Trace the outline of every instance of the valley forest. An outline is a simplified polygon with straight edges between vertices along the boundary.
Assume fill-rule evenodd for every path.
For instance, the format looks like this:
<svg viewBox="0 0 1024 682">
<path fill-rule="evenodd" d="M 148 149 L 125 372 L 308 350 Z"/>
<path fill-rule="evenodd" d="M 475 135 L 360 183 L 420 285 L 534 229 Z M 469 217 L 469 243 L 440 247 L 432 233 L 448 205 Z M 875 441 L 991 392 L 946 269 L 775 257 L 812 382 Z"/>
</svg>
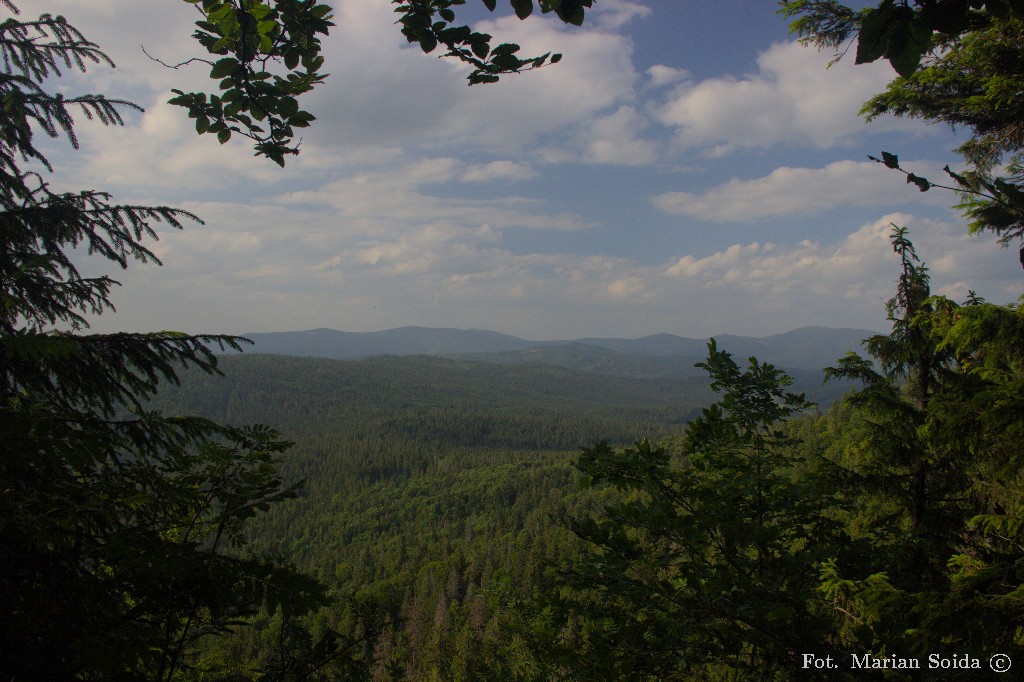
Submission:
<svg viewBox="0 0 1024 682">
<path fill-rule="evenodd" d="M 783 360 L 742 354 L 743 338 L 701 340 L 698 356 L 586 340 L 562 345 L 324 357 L 256 349 L 243 336 L 166 331 L 90 333 L 90 321 L 112 313 L 116 279 L 83 266 L 83 253 L 115 270 L 161 264 L 157 228 L 194 230 L 202 216 L 171 206 L 122 203 L 102 189 L 70 189 L 54 154 L 79 147 L 79 125 L 123 129 L 139 106 L 124 98 L 70 92 L 60 77 L 114 66 L 103 50 L 61 15 L 24 13 L 29 3 L 0 0 L 0 184 L 0 680 L 681 680 L 1008 679 L 1024 667 L 1024 307 L 980 291 L 958 301 L 934 292 L 928 264 L 948 254 L 917 252 L 914 226 L 892 224 L 888 239 L 898 264 L 884 309 L 889 329 L 836 352 L 827 367 L 798 364 L 820 348 L 821 329 L 792 332 Z M 947 197 L 962 212 L 965 230 L 1016 247 L 1024 234 L 1024 2 L 1017 0 L 882 0 L 854 8 L 832 0 L 788 0 L 778 10 L 800 40 L 861 64 L 887 60 L 894 77 L 860 112 L 952 125 L 968 135 L 959 150 L 966 167 L 930 179 L 911 172 L 895 151 L 868 150 L 897 184 Z M 170 102 L 200 135 L 249 138 L 258 162 L 282 167 L 300 157 L 299 132 L 316 124 L 301 98 L 331 87 L 321 49 L 337 18 L 331 6 L 311 0 L 184 0 L 199 13 L 193 48 L 213 81 L 210 92 L 176 91 Z M 396 28 L 417 49 L 465 65 L 467 83 L 486 92 L 537 69 L 560 69 L 561 54 L 522 55 L 520 46 L 464 26 L 461 18 L 508 9 L 528 23 L 535 12 L 580 27 L 593 18 L 594 0 L 425 0 L 393 0 Z"/>
</svg>

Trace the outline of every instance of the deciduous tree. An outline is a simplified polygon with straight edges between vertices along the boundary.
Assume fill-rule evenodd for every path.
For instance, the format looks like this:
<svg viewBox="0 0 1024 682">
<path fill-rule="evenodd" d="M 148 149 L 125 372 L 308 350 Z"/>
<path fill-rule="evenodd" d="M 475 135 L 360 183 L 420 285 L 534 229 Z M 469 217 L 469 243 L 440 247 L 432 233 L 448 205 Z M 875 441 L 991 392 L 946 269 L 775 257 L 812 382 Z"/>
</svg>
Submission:
<svg viewBox="0 0 1024 682">
<path fill-rule="evenodd" d="M 296 128 L 306 128 L 315 117 L 300 107 L 298 98 L 324 81 L 321 40 L 333 25 L 330 6 L 311 0 L 183 0 L 197 8 L 201 15 L 194 37 L 210 56 L 188 60 L 208 63 L 216 87 L 212 93 L 177 91 L 171 103 L 185 107 L 195 121 L 198 134 L 214 133 L 223 144 L 236 133 L 254 139 L 256 155 L 266 156 L 283 167 L 287 156 L 299 153 L 293 139 Z M 475 30 L 458 20 L 456 12 L 467 0 L 392 0 L 402 34 L 428 54 L 443 49 L 439 56 L 457 59 L 474 67 L 468 76 L 469 85 L 497 82 L 502 75 L 526 71 L 559 61 L 562 55 L 549 53 L 529 57 L 520 55 L 520 46 L 511 42 L 492 45 L 492 36 Z M 521 20 L 530 16 L 537 5 L 542 13 L 552 13 L 566 23 L 581 25 L 591 0 L 512 0 L 510 5 Z M 480 0 L 492 13 L 497 7 L 497 0 Z"/>
</svg>

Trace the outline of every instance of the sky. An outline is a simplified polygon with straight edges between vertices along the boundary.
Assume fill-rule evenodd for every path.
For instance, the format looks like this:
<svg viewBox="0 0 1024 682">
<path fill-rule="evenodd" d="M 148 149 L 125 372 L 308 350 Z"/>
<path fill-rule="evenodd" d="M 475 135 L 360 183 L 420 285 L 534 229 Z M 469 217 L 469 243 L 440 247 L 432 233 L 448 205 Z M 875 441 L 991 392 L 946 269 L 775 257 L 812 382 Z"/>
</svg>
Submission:
<svg viewBox="0 0 1024 682">
<path fill-rule="evenodd" d="M 969 236 L 949 191 L 920 192 L 896 173 L 866 159 L 884 150 L 897 153 L 906 168 L 937 181 L 946 163 L 958 168 L 957 137 L 946 127 L 888 117 L 867 124 L 856 112 L 895 75 L 886 63 L 855 66 L 851 55 L 828 68 L 834 54 L 797 44 L 771 0 L 599 0 L 581 29 L 541 16 L 524 21 L 474 8 L 475 28 L 523 46 L 524 54 L 563 53 L 561 63 L 489 85 L 466 87 L 466 67 L 405 45 L 388 0 L 331 0 L 337 25 L 323 42 L 328 80 L 303 103 L 319 119 L 302 134 L 301 154 L 282 169 L 253 153 L 241 136 L 221 147 L 212 135 L 197 136 L 184 110 L 167 104 L 171 89 L 209 89 L 208 67 L 164 68 L 141 51 L 173 64 L 201 54 L 190 37 L 196 9 L 181 0 L 20 0 L 21 15 L 62 14 L 111 56 L 118 67 L 68 73 L 54 85 L 66 93 L 97 92 L 134 101 L 146 109 L 119 128 L 78 120 L 79 151 L 57 141 L 48 144 L 55 188 L 105 190 L 121 203 L 170 205 L 196 213 L 206 224 L 163 230 L 153 247 L 164 266 L 134 265 L 123 271 L 80 255 L 83 273 L 110 274 L 123 285 L 112 296 L 117 311 L 91 320 L 91 330 L 238 333 L 328 328 L 367 332 L 409 325 L 487 329 L 536 340 L 608 336 L 633 338 L 663 332 L 698 338 L 716 334 L 770 335 L 809 325 L 885 330 L 884 302 L 893 294 L 899 266 L 888 239 L 892 224 L 905 225 L 933 277 L 933 290 L 962 301 L 971 289 L 992 302 L 1008 303 L 1020 295 L 1021 272 L 1015 249 L 1001 249 L 992 236 Z"/>
</svg>

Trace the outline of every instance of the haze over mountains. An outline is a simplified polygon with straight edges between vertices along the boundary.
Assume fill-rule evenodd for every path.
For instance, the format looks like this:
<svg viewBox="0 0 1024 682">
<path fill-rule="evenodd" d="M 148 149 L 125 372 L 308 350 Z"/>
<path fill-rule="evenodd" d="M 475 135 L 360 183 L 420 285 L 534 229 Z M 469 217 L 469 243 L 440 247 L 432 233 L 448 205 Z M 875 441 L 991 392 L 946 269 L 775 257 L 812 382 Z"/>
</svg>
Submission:
<svg viewBox="0 0 1024 682">
<path fill-rule="evenodd" d="M 380 355 L 434 355 L 505 364 L 545 364 L 613 374 L 656 376 L 674 373 L 681 368 L 691 369 L 693 363 L 705 357 L 707 339 L 683 337 L 671 334 L 656 334 L 636 339 L 610 338 L 588 338 L 569 340 L 533 341 L 491 331 L 417 327 L 411 326 L 374 332 L 347 332 L 330 329 L 286 332 L 245 334 L 255 343 L 245 353 L 273 354 L 353 360 Z M 860 341 L 876 333 L 869 330 L 810 326 L 784 333 L 762 337 L 723 335 L 715 337 L 719 347 L 742 359 L 752 356 L 783 368 L 815 370 L 831 365 L 848 351 L 861 349 Z"/>
</svg>

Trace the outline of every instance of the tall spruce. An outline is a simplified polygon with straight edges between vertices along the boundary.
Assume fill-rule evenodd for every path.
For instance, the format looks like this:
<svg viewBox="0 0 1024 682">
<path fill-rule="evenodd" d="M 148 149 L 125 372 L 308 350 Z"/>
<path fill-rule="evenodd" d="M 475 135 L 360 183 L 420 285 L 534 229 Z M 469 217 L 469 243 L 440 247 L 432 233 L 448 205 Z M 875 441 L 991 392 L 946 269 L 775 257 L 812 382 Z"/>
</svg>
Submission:
<svg viewBox="0 0 1024 682">
<path fill-rule="evenodd" d="M 872 427 L 865 459 L 856 463 L 866 484 L 877 487 L 897 506 L 890 521 L 890 531 L 898 536 L 896 553 L 910 562 L 898 572 L 913 586 L 936 579 L 943 573 L 951 527 L 959 523 L 959 511 L 945 502 L 957 496 L 951 491 L 962 490 L 965 484 L 957 453 L 939 447 L 931 437 L 935 427 L 930 422 L 929 407 L 936 394 L 953 380 L 951 353 L 938 348 L 929 328 L 933 310 L 928 269 L 919 259 L 905 228 L 893 226 L 892 249 L 899 255 L 902 265 L 895 296 L 885 304 L 893 328 L 889 335 L 875 335 L 864 342 L 867 350 L 878 366 L 852 352 L 840 361 L 837 367 L 825 369 L 827 379 L 845 378 L 863 382 L 865 388 L 847 399 L 870 416 Z"/>
<path fill-rule="evenodd" d="M 860 509 L 852 523 L 874 551 L 851 562 L 832 561 L 823 568 L 821 591 L 839 615 L 839 635 L 853 652 L 925 656 L 943 649 L 984 659 L 997 653 L 1013 655 L 1021 651 L 1018 595 L 1024 583 L 1019 566 L 1021 554 L 1021 445 L 1012 435 L 1022 429 L 1019 392 L 1021 384 L 1019 311 L 1014 307 L 988 305 L 973 296 L 964 306 L 930 294 L 928 271 L 918 258 L 904 228 L 894 228 L 892 241 L 902 266 L 896 294 L 888 305 L 892 333 L 869 338 L 865 344 L 874 362 L 850 353 L 827 376 L 861 380 L 865 386 L 846 399 L 866 428 L 841 459 L 852 475 L 848 486 Z M 956 679 L 958 672 L 935 673 Z"/>
<path fill-rule="evenodd" d="M 238 348 L 241 338 L 161 332 L 146 334 L 87 334 L 87 315 L 111 311 L 110 291 L 118 283 L 109 276 L 85 277 L 76 266 L 87 253 L 125 269 L 131 262 L 160 263 L 145 242 L 156 238 L 154 224 L 178 227 L 197 216 L 174 208 L 116 204 L 101 190 L 55 191 L 50 183 L 54 170 L 37 138 L 62 138 L 77 148 L 75 115 L 110 126 L 123 125 L 122 112 L 139 108 L 130 102 L 92 94 L 69 96 L 55 92 L 56 80 L 66 70 L 112 64 L 105 54 L 63 18 L 46 14 L 23 21 L 11 0 L 0 0 L 9 16 L 0 25 L 0 303 L 0 554 L 0 677 L 7 679 L 175 679 L 192 663 L 191 650 L 208 635 L 225 632 L 262 607 L 272 613 L 283 603 L 300 616 L 324 602 L 324 587 L 278 561 L 245 553 L 243 531 L 248 520 L 267 506 L 297 493 L 277 475 L 273 462 L 289 446 L 267 427 L 226 428 L 199 418 L 162 416 L 145 408 L 160 382 L 175 382 L 183 367 L 217 372 L 213 349 Z"/>
</svg>

